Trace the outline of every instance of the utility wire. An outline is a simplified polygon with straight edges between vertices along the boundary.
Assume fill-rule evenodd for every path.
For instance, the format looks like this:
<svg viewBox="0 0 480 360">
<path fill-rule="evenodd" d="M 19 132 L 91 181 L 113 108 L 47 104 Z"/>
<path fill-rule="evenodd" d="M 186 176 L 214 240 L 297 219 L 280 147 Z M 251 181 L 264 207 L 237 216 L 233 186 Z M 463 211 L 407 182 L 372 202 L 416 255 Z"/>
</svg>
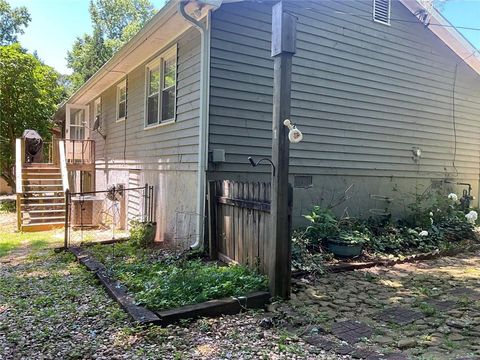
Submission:
<svg viewBox="0 0 480 360">
<path fill-rule="evenodd" d="M 357 13 L 346 12 L 339 10 L 333 10 L 330 12 L 342 15 L 349 15 L 359 17 L 373 19 L 373 14 L 369 12 L 359 10 L 359 12 Z M 433 26 L 449 28 L 453 28 L 465 30 L 480 31 L 480 28 L 473 27 L 467 26 L 459 26 L 443 24 L 434 24 L 430 23 L 422 26 L 430 27 L 428 26 Z M 420 19 L 416 20 L 399 19 L 395 18 L 390 18 L 390 21 L 394 21 L 410 23 L 421 24 L 423 23 Z M 322 14 L 326 12 L 317 10 L 313 8 L 309 8 L 307 9 Z"/>
<path fill-rule="evenodd" d="M 469 58 L 473 56 L 477 51 L 475 51 L 468 56 L 455 63 L 454 76 L 452 90 L 452 121 L 454 136 L 454 148 L 453 159 L 452 164 L 455 171 L 455 176 L 458 176 L 458 170 L 455 163 L 456 162 L 457 148 L 457 142 L 456 119 L 456 86 L 457 80 L 458 66 L 463 63 Z"/>
</svg>

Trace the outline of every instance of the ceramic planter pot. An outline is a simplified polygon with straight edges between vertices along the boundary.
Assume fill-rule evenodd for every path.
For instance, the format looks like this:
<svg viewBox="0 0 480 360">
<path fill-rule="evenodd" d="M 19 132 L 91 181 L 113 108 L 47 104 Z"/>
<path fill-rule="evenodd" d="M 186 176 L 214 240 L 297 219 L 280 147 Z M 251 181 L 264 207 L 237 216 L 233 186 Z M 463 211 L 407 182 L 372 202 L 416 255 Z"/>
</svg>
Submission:
<svg viewBox="0 0 480 360">
<path fill-rule="evenodd" d="M 363 248 L 363 244 L 352 244 L 337 240 L 329 239 L 327 242 L 327 248 L 336 256 L 346 258 L 351 258 L 358 257 L 362 252 Z"/>
</svg>

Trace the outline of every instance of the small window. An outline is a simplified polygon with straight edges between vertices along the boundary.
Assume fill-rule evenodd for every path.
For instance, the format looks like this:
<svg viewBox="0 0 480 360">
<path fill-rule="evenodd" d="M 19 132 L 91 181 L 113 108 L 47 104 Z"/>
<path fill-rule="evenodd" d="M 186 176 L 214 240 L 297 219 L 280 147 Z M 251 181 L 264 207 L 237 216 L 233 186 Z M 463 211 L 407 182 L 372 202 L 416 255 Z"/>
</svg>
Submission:
<svg viewBox="0 0 480 360">
<path fill-rule="evenodd" d="M 166 52 L 146 66 L 146 93 L 145 116 L 145 127 L 175 120 L 176 111 L 176 87 L 177 65 L 177 57 L 176 46 Z"/>
<path fill-rule="evenodd" d="M 147 99 L 146 110 L 147 114 L 146 123 L 147 126 L 159 123 L 158 122 L 159 114 L 159 110 L 160 76 L 160 63 L 156 62 L 147 67 L 147 81 L 148 85 L 147 90 Z"/>
<path fill-rule="evenodd" d="M 373 20 L 377 22 L 385 24 L 390 25 L 391 0 L 373 0 Z"/>
<path fill-rule="evenodd" d="M 120 121 L 125 120 L 127 113 L 127 95 L 126 80 L 123 81 L 123 82 L 117 85 L 117 121 Z"/>
</svg>

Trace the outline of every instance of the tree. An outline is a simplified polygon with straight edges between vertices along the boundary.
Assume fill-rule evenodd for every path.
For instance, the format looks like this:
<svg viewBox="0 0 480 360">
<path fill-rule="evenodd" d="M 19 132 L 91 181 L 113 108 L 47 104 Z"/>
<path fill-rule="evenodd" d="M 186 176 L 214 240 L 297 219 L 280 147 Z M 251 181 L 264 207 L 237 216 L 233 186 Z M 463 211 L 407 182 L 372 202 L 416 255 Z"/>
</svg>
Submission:
<svg viewBox="0 0 480 360">
<path fill-rule="evenodd" d="M 93 25 L 93 34 L 85 34 L 76 39 L 73 45 L 72 50 L 67 53 L 67 64 L 73 71 L 71 79 L 74 88 L 77 89 L 95 73 L 121 46 L 131 39 L 154 14 L 154 6 L 147 0 L 91 0 L 89 8 L 89 12 Z"/>
<path fill-rule="evenodd" d="M 22 6 L 22 7 L 13 8 L 4 0 L 0 0 L 0 45 L 6 45 L 11 44 L 17 41 L 17 34 L 23 34 L 24 32 L 23 28 L 27 26 L 31 19 L 30 15 L 26 7 Z"/>
<path fill-rule="evenodd" d="M 67 52 L 67 65 L 74 70 L 70 78 L 73 90 L 77 89 L 86 81 L 112 56 L 113 52 L 112 48 L 106 45 L 101 32 L 99 29 L 96 28 L 93 35 L 84 34 L 81 38 L 77 38 L 74 43 L 71 51 Z"/>
<path fill-rule="evenodd" d="M 53 125 L 51 118 L 61 98 L 63 89 L 58 82 L 58 73 L 52 68 L 44 64 L 33 55 L 29 54 L 18 44 L 0 46 L 0 176 L 15 190 L 15 177 L 13 170 L 15 155 L 15 139 L 21 136 L 24 130 L 30 128 L 38 131 L 41 136 L 48 139 Z"/>
</svg>

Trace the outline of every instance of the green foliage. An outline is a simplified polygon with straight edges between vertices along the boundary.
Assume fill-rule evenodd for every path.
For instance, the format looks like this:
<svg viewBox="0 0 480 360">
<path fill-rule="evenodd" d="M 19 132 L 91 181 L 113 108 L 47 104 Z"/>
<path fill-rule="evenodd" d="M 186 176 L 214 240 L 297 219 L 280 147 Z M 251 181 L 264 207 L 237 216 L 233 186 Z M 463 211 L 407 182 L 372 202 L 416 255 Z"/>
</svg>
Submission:
<svg viewBox="0 0 480 360">
<path fill-rule="evenodd" d="M 147 0 L 91 0 L 89 10 L 94 30 L 92 34 L 85 34 L 75 40 L 72 49 L 67 55 L 67 64 L 73 71 L 71 78 L 72 90 L 76 90 L 86 81 L 117 51 L 139 31 L 142 27 L 154 14 L 154 9 L 152 4 Z"/>
<path fill-rule="evenodd" d="M 9 3 L 4 0 L 0 0 L 0 46 L 13 44 L 13 43 L 17 42 L 17 35 L 23 34 L 24 32 L 23 28 L 28 26 L 28 24 L 31 20 L 30 14 L 25 6 L 18 7 L 12 8 Z"/>
<path fill-rule="evenodd" d="M 24 130 L 28 128 L 35 129 L 43 138 L 48 140 L 50 136 L 50 130 L 53 125 L 51 118 L 62 95 L 62 88 L 57 84 L 58 74 L 54 69 L 44 64 L 33 55 L 29 54 L 17 44 L 0 47 L 0 169 L 0 176 L 5 179 L 9 186 L 15 189 L 15 178 L 13 172 L 15 139 L 21 136 Z"/>
<path fill-rule="evenodd" d="M 130 242 L 135 245 L 141 247 L 147 247 L 153 243 L 155 233 L 156 229 L 155 224 L 148 222 L 132 221 L 130 229 Z"/>
<path fill-rule="evenodd" d="M 304 216 L 313 224 L 305 230 L 308 237 L 319 244 L 328 240 L 335 240 L 338 242 L 343 242 L 349 244 L 362 244 L 370 240 L 370 234 L 368 228 L 358 219 L 348 217 L 337 220 L 330 209 L 322 208 L 315 206 L 309 215 Z"/>
<path fill-rule="evenodd" d="M 170 264 L 163 262 L 135 262 L 131 263 L 123 262 L 115 264 L 112 269 L 114 275 L 132 291 L 137 302 L 145 305 L 149 308 L 155 310 L 163 310 L 225 297 L 245 295 L 254 291 L 267 289 L 267 281 L 265 277 L 257 274 L 245 267 L 237 265 L 227 266 L 219 266 L 215 264 L 206 264 L 199 260 L 187 260 Z"/>
<path fill-rule="evenodd" d="M 220 266 L 215 263 L 209 263 L 197 258 L 203 254 L 190 251 L 178 255 L 160 250 L 140 248 L 133 242 L 129 241 L 112 245 L 94 245 L 89 249 L 95 257 L 106 266 L 112 276 L 127 286 L 134 296 L 137 302 L 144 305 L 153 310 L 162 310 L 224 297 L 245 295 L 251 292 L 267 289 L 267 278 L 244 266 L 237 265 L 225 266 Z"/>
<path fill-rule="evenodd" d="M 326 252 L 325 252 L 315 239 L 310 238 L 307 233 L 302 231 L 294 231 L 292 235 L 292 266 L 294 270 L 306 271 L 317 274 L 323 274 L 325 270 L 324 267 L 324 262 L 332 257 Z"/>
<path fill-rule="evenodd" d="M 363 244 L 365 249 L 368 253 L 399 256 L 411 253 L 427 252 L 435 250 L 447 249 L 462 240 L 469 239 L 475 239 L 474 224 L 468 221 L 464 214 L 471 209 L 463 209 L 460 201 L 454 196 L 450 198 L 440 191 L 426 192 L 414 196 L 414 200 L 406 206 L 407 212 L 405 217 L 395 222 L 385 217 L 372 217 L 364 221 L 350 217 L 337 219 L 329 209 L 323 209 L 316 206 L 309 215 L 305 216 L 312 224 L 301 237 L 295 232 L 292 240 L 292 255 L 294 267 L 300 269 L 321 268 L 321 263 L 325 256 L 323 247 L 328 239 L 344 242 L 350 244 Z"/>
<path fill-rule="evenodd" d="M 16 211 L 16 206 L 15 201 L 8 201 L 2 200 L 4 201 L 0 201 L 0 214 L 3 213 L 12 213 Z"/>
</svg>

